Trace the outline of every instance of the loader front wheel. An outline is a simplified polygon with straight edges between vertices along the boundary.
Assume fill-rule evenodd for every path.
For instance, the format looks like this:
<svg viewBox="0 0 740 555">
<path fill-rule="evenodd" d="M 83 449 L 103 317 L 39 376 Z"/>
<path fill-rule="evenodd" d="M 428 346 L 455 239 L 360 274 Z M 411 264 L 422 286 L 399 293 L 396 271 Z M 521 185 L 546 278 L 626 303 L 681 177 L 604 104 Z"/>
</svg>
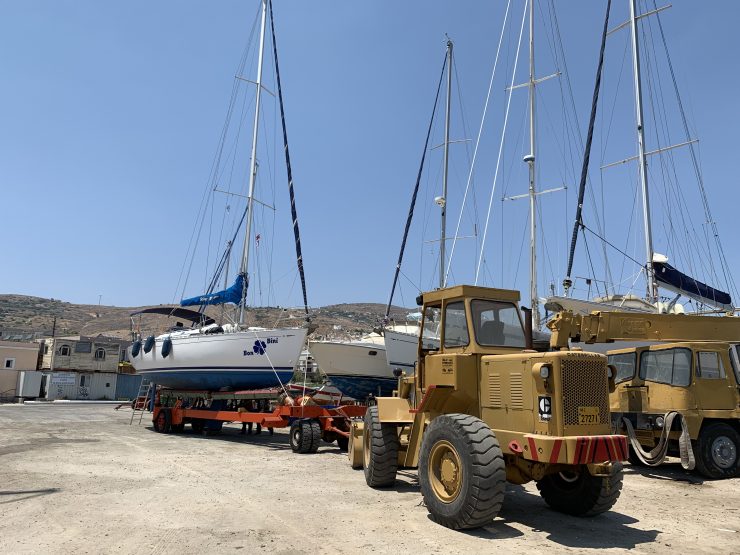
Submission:
<svg viewBox="0 0 740 555">
<path fill-rule="evenodd" d="M 395 481 L 398 464 L 398 458 L 399 442 L 397 426 L 393 424 L 384 424 L 380 422 L 377 406 L 372 406 L 365 412 L 363 434 L 363 465 L 366 481 L 369 486 L 375 488 L 392 486 Z"/>
<path fill-rule="evenodd" d="M 452 529 L 467 529 L 488 525 L 498 513 L 504 500 L 506 477 L 503 455 L 494 432 L 481 420 L 473 416 L 460 414 L 450 414 L 437 417 L 429 424 L 423 436 L 419 461 L 419 479 L 423 498 L 433 521 Z"/>
<path fill-rule="evenodd" d="M 547 475 L 541 480 L 537 482 L 537 487 L 546 503 L 554 510 L 576 516 L 594 516 L 609 510 L 616 502 L 621 492 L 623 477 L 622 463 L 617 462 L 612 465 L 612 473 L 608 476 L 592 476 L 586 466 L 580 466 L 571 471 L 565 471 Z"/>
</svg>

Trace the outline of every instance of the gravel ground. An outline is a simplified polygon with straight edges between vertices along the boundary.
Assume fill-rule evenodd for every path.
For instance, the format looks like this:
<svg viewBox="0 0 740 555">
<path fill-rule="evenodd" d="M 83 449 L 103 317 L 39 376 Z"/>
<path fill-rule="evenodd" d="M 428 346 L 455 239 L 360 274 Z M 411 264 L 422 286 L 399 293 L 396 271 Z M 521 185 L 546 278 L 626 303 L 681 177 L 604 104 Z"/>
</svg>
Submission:
<svg viewBox="0 0 740 555">
<path fill-rule="evenodd" d="M 648 553 L 740 553 L 740 479 L 707 481 L 673 463 L 652 471 L 625 465 L 625 480 L 621 498 L 612 511 L 591 519 L 572 518 L 547 509 L 533 484 L 509 487 L 501 514 L 487 527 L 471 532 L 454 532 L 431 522 L 423 505 L 415 472 L 402 471 L 394 489 L 379 491 L 366 487 L 362 472 L 350 469 L 345 454 L 327 443 L 315 456 L 291 453 L 286 431 L 277 429 L 275 435 L 241 436 L 237 425 L 226 426 L 221 436 L 205 437 L 187 433 L 163 436 L 152 431 L 146 415 L 142 424 L 129 426 L 131 412 L 127 408 L 116 411 L 109 405 L 32 406 L 0 405 L 0 553 L 116 553 L 263 552 L 287 554 L 312 553 L 486 553 L 493 552 L 557 553 L 594 551 Z"/>
</svg>

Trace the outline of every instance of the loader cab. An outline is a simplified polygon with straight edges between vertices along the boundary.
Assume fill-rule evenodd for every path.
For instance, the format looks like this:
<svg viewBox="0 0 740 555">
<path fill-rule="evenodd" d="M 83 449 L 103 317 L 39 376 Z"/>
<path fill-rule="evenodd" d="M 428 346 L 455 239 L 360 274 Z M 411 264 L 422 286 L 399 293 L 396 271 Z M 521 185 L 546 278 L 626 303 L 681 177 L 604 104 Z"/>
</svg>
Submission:
<svg viewBox="0 0 740 555">
<path fill-rule="evenodd" d="M 518 306 L 519 292 L 508 290 L 470 286 L 456 286 L 425 293 L 422 298 L 422 333 L 419 338 L 417 375 L 419 388 L 424 390 L 427 385 L 444 385 L 458 374 L 458 364 L 470 369 L 463 372 L 470 378 L 476 378 L 479 356 L 483 355 L 516 353 L 525 348 L 526 342 L 522 318 Z"/>
<path fill-rule="evenodd" d="M 426 293 L 419 299 L 423 304 L 422 329 L 419 345 L 419 361 L 426 355 L 458 352 L 472 354 L 506 354 L 524 349 L 526 343 L 522 318 L 518 307 L 519 291 L 469 286 L 456 286 Z"/>
</svg>

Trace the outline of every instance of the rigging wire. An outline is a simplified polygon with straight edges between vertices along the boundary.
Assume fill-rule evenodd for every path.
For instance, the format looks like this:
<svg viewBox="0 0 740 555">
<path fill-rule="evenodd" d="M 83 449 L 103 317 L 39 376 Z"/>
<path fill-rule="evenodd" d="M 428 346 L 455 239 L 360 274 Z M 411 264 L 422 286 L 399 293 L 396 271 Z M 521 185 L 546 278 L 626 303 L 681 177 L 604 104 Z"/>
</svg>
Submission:
<svg viewBox="0 0 740 555">
<path fill-rule="evenodd" d="M 447 267 L 445 271 L 444 281 L 447 282 L 459 232 L 463 214 L 469 192 L 483 129 L 486 117 L 496 70 L 498 64 L 501 47 L 507 24 L 511 1 L 512 0 L 508 0 L 505 12 L 497 48 L 483 112 L 474 150 L 462 203 L 451 248 Z M 484 238 L 480 246 L 480 256 L 483 255 Z M 477 203 L 475 203 L 475 209 L 477 213 Z M 524 19 L 521 24 L 523 30 Z M 525 5 L 525 16 L 526 14 L 526 3 Z M 521 32 L 520 34 L 520 43 L 521 41 Z M 490 203 L 489 205 L 489 214 L 490 212 Z"/>
<path fill-rule="evenodd" d="M 497 159 L 496 165 L 488 207 L 488 210 L 483 235 L 480 254 L 475 277 L 475 283 L 477 285 L 483 257 L 485 244 L 488 228 L 493 200 L 497 182 L 501 159 L 503 149 L 504 139 L 508 123 L 509 111 L 518 62 L 525 21 L 526 21 L 527 9 L 529 0 L 525 0 L 515 59 L 510 86 L 508 90 L 507 104 Z M 459 219 L 458 221 L 458 230 L 459 228 Z M 456 237 L 458 232 L 456 231 Z"/>
<path fill-rule="evenodd" d="M 427 152 L 429 144 L 429 140 L 434 122 L 434 117 L 436 112 L 445 70 L 447 66 L 447 53 L 445 53 L 444 61 L 442 66 L 431 117 L 428 127 L 422 155 L 415 185 L 413 192 L 408 215 L 405 227 L 393 282 L 385 315 L 384 321 L 387 321 L 391 309 L 393 298 L 401 268 L 404 252 L 413 215 Z"/>
<path fill-rule="evenodd" d="M 583 223 L 582 211 L 587 181 L 589 164 L 599 95 L 608 27 L 609 18 L 611 6 L 611 0 L 608 0 L 607 5 L 596 77 L 592 99 L 592 104 L 581 172 L 578 195 L 578 201 L 569 254 L 564 285 L 566 292 L 569 286 L 579 227 Z"/>
<path fill-rule="evenodd" d="M 725 278 L 725 283 L 734 293 L 737 299 L 738 294 L 738 290 L 729 268 L 721 241 L 716 223 L 712 217 L 707 195 L 694 144 L 689 144 L 688 146 L 692 163 L 697 179 L 703 206 L 707 222 L 711 228 L 720 257 L 721 268 Z M 664 48 L 673 86 L 675 92 L 685 134 L 686 140 L 689 140 L 690 134 L 687 118 L 681 97 L 679 93 L 677 82 L 665 35 L 662 24 L 660 13 L 656 12 L 656 19 Z M 657 10 L 657 5 L 654 0 L 653 4 Z"/>
<path fill-rule="evenodd" d="M 293 183 L 293 179 L 288 144 L 287 130 L 285 120 L 284 107 L 275 35 L 272 0 L 269 0 L 270 12 L 270 18 L 275 68 L 278 90 L 278 94 L 282 126 L 284 149 L 288 178 L 289 194 L 291 205 L 291 212 L 292 218 L 298 269 L 301 281 L 304 302 L 305 314 L 309 315 L 303 260 L 295 198 Z"/>
<path fill-rule="evenodd" d="M 192 267 L 203 221 L 211 197 L 212 189 L 215 185 L 229 127 L 239 88 L 239 79 L 235 76 L 233 82 L 230 100 L 217 149 L 212 162 L 207 186 L 204 191 L 201 201 L 196 221 L 201 220 L 201 226 L 195 225 L 192 230 L 185 256 L 180 272 L 173 296 L 173 304 L 175 304 L 186 267 L 188 268 L 180 296 L 184 297 L 184 292 Z M 255 16 L 247 42 L 239 62 L 238 69 L 240 74 L 246 63 L 248 56 L 252 49 L 259 13 L 259 9 Z M 190 257 L 190 265 L 187 264 Z"/>
</svg>

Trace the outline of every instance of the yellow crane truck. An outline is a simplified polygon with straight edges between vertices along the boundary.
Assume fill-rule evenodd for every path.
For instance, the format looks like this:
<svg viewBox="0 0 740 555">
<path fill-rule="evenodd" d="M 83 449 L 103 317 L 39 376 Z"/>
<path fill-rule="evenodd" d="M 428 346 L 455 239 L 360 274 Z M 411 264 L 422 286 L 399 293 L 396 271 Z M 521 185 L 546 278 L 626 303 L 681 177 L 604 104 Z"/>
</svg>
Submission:
<svg viewBox="0 0 740 555">
<path fill-rule="evenodd" d="M 568 326 L 561 330 L 557 318 L 552 328 L 551 350 L 539 352 L 532 349 L 531 315 L 526 310 L 523 318 L 518 306 L 519 292 L 462 285 L 424 293 L 417 300 L 423 313 L 417 364 L 413 376 L 399 375 L 398 390 L 393 397 L 376 398 L 377 404 L 368 408 L 363 421 L 353 423 L 348 457 L 354 467 L 363 467 L 367 484 L 377 488 L 393 486 L 398 467 L 417 468 L 422 495 L 433 520 L 452 529 L 474 528 L 487 524 L 496 516 L 503 502 L 506 482 L 521 484 L 534 480 L 547 505 L 566 514 L 589 516 L 601 513 L 614 506 L 622 486 L 622 462 L 627 456 L 627 437 L 610 433 L 609 392 L 614 386 L 605 355 L 568 348 L 568 337 L 580 337 L 580 331 Z"/>
<path fill-rule="evenodd" d="M 740 468 L 738 453 L 740 449 L 740 343 L 740 318 L 720 318 L 728 322 L 726 331 L 703 336 L 717 339 L 710 341 L 685 341 L 619 349 L 608 352 L 609 363 L 615 367 L 616 390 L 611 394 L 611 411 L 614 428 L 628 435 L 631 444 L 630 461 L 635 464 L 660 465 L 667 455 L 680 456 L 683 467 L 691 470 L 695 466 L 705 476 L 711 478 L 728 478 L 737 476 Z M 697 334 L 688 329 L 684 337 L 688 339 L 696 338 Z"/>
<path fill-rule="evenodd" d="M 611 394 L 610 403 L 614 431 L 628 434 L 630 441 L 630 458 L 632 462 L 654 465 L 660 464 L 668 453 L 679 455 L 685 468 L 697 467 L 700 472 L 709 478 L 724 478 L 736 476 L 738 472 L 738 450 L 740 443 L 740 370 L 738 346 L 740 342 L 740 319 L 731 315 L 723 316 L 682 315 L 639 313 L 596 312 L 586 316 L 579 316 L 564 312 L 548 325 L 560 335 L 551 339 L 551 344 L 563 346 L 569 337 L 588 343 L 611 343 L 616 341 L 647 342 L 652 345 L 609 350 L 609 362 L 616 382 L 620 382 Z"/>
</svg>

